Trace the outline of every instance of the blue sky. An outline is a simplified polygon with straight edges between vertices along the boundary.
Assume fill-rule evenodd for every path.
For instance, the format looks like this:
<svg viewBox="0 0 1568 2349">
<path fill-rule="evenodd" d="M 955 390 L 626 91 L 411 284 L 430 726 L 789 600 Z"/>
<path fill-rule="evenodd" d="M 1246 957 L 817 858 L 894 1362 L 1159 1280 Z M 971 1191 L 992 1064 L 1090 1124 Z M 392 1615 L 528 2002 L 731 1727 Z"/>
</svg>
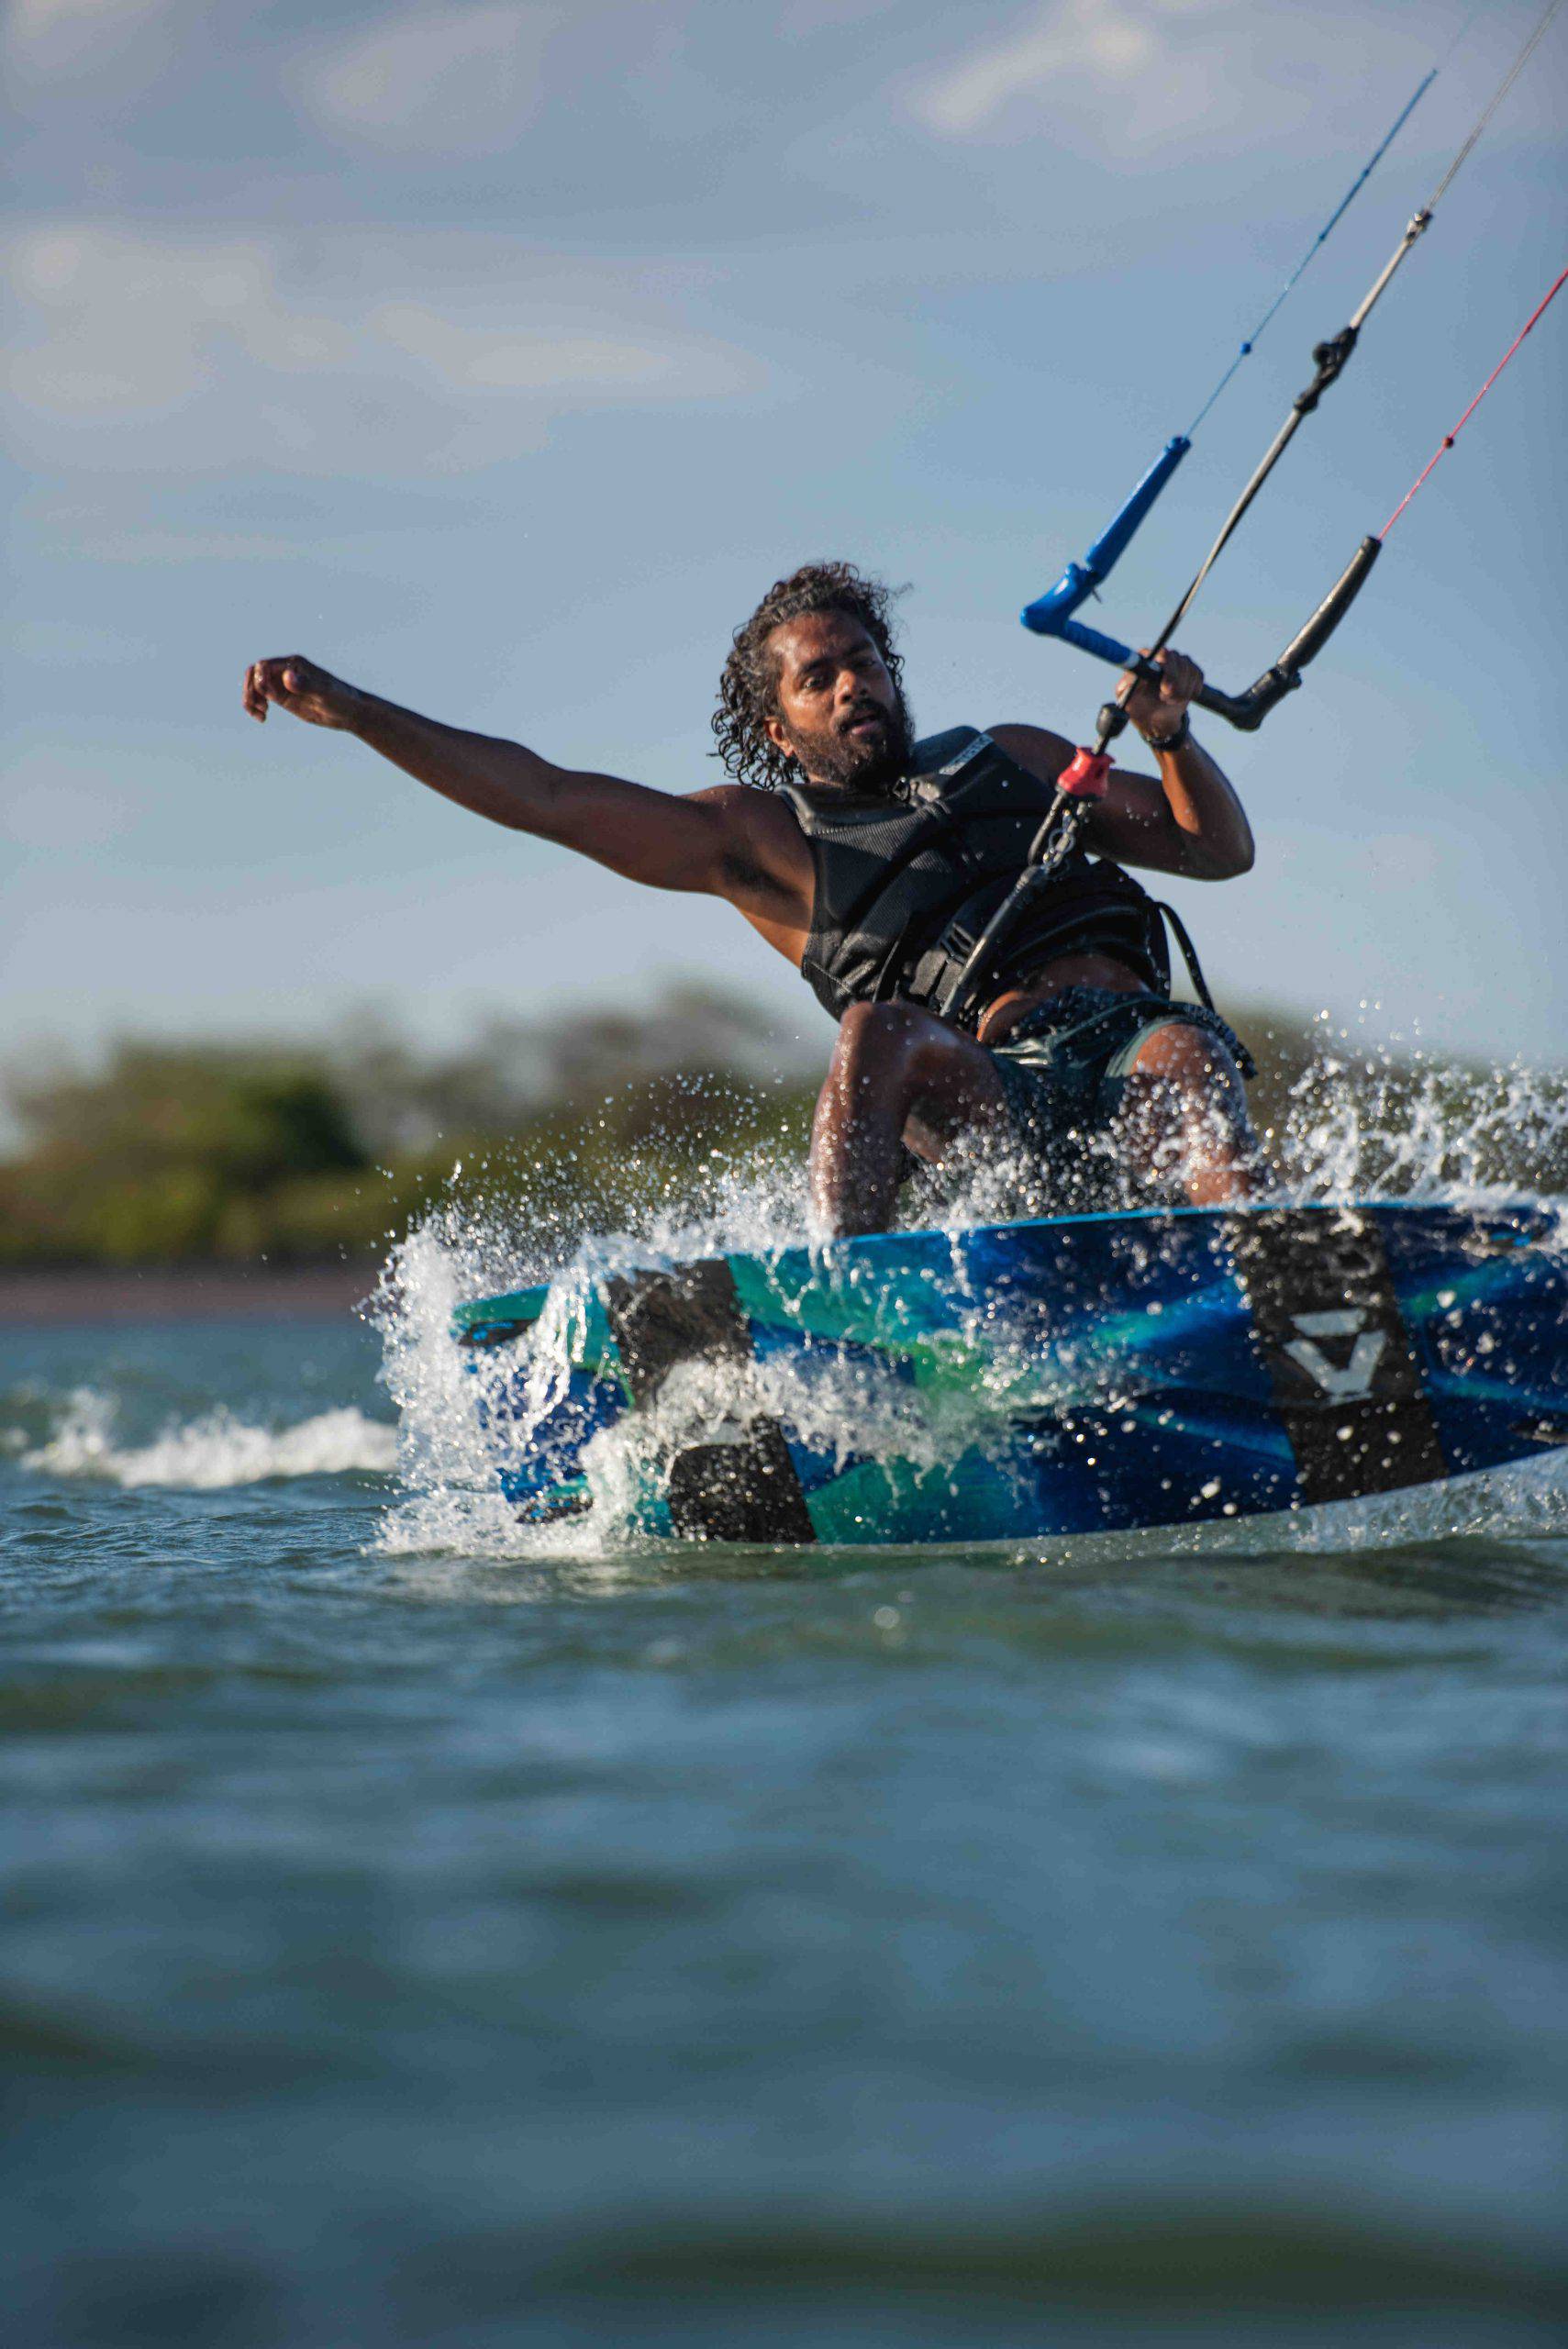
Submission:
<svg viewBox="0 0 1568 2349">
<path fill-rule="evenodd" d="M 316 1032 L 374 1003 L 433 1041 L 458 1041 L 481 1016 L 586 996 L 640 1000 L 671 970 L 756 994 L 818 1055 L 829 1034 L 801 983 L 727 908 L 648 892 L 448 807 L 342 739 L 241 718 L 237 683 L 246 659 L 297 649 L 394 699 L 677 791 L 713 781 L 706 721 L 729 630 L 781 570 L 832 551 L 909 583 L 905 635 L 919 723 L 1034 719 L 1082 736 L 1109 674 L 1021 631 L 1016 611 L 1094 537 L 1165 438 L 1181 427 L 1466 8 L 1267 0 L 1012 0 L 955 11 L 916 0 L 797 0 L 777 6 L 467 0 L 441 7 L 183 0 L 12 0 L 4 34 L 20 121 L 5 259 L 18 335 L 6 411 L 13 500 L 8 772 L 0 810 L 6 1032 L 13 1051 L 120 1033 Z M 1564 518 L 1568 299 L 1550 315 L 1410 513 L 1310 685 L 1251 740 L 1207 729 L 1254 815 L 1259 864 L 1241 883 L 1177 891 L 1219 991 L 1353 1013 L 1446 1045 L 1559 1060 L 1568 979 Z M 1183 631 L 1185 647 L 1232 686 L 1261 670 L 1396 499 L 1561 265 L 1568 17 L 1559 20 Z M 1309 366 L 1310 342 L 1341 323 L 1540 10 L 1503 0 L 1479 15 L 1399 142 L 1217 413 L 1106 596 L 1106 624 L 1136 636 L 1157 625 Z"/>
</svg>

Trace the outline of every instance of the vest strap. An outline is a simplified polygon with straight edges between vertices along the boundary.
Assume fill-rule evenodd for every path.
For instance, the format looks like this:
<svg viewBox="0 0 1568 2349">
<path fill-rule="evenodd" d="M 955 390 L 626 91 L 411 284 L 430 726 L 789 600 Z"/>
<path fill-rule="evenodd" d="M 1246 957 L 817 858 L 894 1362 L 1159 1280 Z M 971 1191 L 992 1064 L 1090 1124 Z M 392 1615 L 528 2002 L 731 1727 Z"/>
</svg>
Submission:
<svg viewBox="0 0 1568 2349">
<path fill-rule="evenodd" d="M 1152 907 L 1166 922 L 1175 936 L 1191 982 L 1201 1002 L 1208 1010 L 1213 1011 L 1215 1007 L 1194 945 L 1184 923 L 1173 907 L 1164 901 L 1151 900 Z"/>
</svg>

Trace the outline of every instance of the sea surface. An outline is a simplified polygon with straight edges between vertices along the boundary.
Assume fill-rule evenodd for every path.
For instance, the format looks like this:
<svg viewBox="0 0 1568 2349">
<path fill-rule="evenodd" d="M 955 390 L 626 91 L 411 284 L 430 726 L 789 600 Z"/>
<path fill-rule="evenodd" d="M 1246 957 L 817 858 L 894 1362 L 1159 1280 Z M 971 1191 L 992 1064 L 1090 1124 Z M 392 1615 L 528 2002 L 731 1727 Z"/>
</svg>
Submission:
<svg viewBox="0 0 1568 2349">
<path fill-rule="evenodd" d="M 0 1330 L 0 1761 L 6 2336 L 22 2349 L 379 2349 L 379 2344 L 1076 2344 L 1264 2343 L 1489 2349 L 1560 2340 L 1568 2310 L 1568 1501 L 1540 1471 L 1444 1520 L 1336 1519 L 1313 1551 L 1240 1529 L 1216 1553 L 743 1553 L 489 1547 L 478 1520 L 443 1520 L 397 1442 L 377 1330 L 345 1315 Z"/>
</svg>

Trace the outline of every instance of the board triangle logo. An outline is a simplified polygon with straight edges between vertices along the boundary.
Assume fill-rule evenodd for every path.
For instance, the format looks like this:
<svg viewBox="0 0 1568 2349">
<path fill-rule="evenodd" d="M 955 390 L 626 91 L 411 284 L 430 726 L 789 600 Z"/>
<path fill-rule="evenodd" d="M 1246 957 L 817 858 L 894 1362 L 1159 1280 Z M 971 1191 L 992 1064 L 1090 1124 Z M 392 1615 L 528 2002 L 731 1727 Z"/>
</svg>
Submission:
<svg viewBox="0 0 1568 2349">
<path fill-rule="evenodd" d="M 1386 1331 L 1367 1329 L 1368 1313 L 1362 1308 L 1351 1308 L 1296 1314 L 1290 1318 L 1298 1335 L 1283 1348 L 1327 1397 L 1345 1403 L 1365 1397 L 1371 1391 L 1375 1375 L 1387 1345 Z M 1323 1341 L 1340 1341 L 1334 1350 L 1340 1358 L 1336 1361 L 1326 1349 Z"/>
</svg>

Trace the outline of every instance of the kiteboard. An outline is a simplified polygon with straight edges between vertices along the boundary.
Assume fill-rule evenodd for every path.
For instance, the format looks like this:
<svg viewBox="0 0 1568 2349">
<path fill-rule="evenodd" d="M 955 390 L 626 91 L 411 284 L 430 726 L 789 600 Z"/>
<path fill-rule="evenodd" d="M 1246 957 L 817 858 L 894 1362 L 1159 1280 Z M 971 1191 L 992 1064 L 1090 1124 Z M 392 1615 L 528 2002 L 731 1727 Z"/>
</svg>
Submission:
<svg viewBox="0 0 1568 2349">
<path fill-rule="evenodd" d="M 625 1529 L 665 1539 L 778 1545 L 951 1542 L 1072 1535 L 1256 1517 L 1453 1478 L 1568 1448 L 1568 1242 L 1556 1217 L 1528 1204 L 1485 1208 L 1374 1203 L 1146 1211 L 912 1231 L 628 1270 L 467 1302 L 452 1321 L 500 1489 L 524 1521 L 544 1525 L 615 1508 Z M 606 1501 L 593 1447 L 610 1440 L 637 1467 Z"/>
</svg>

